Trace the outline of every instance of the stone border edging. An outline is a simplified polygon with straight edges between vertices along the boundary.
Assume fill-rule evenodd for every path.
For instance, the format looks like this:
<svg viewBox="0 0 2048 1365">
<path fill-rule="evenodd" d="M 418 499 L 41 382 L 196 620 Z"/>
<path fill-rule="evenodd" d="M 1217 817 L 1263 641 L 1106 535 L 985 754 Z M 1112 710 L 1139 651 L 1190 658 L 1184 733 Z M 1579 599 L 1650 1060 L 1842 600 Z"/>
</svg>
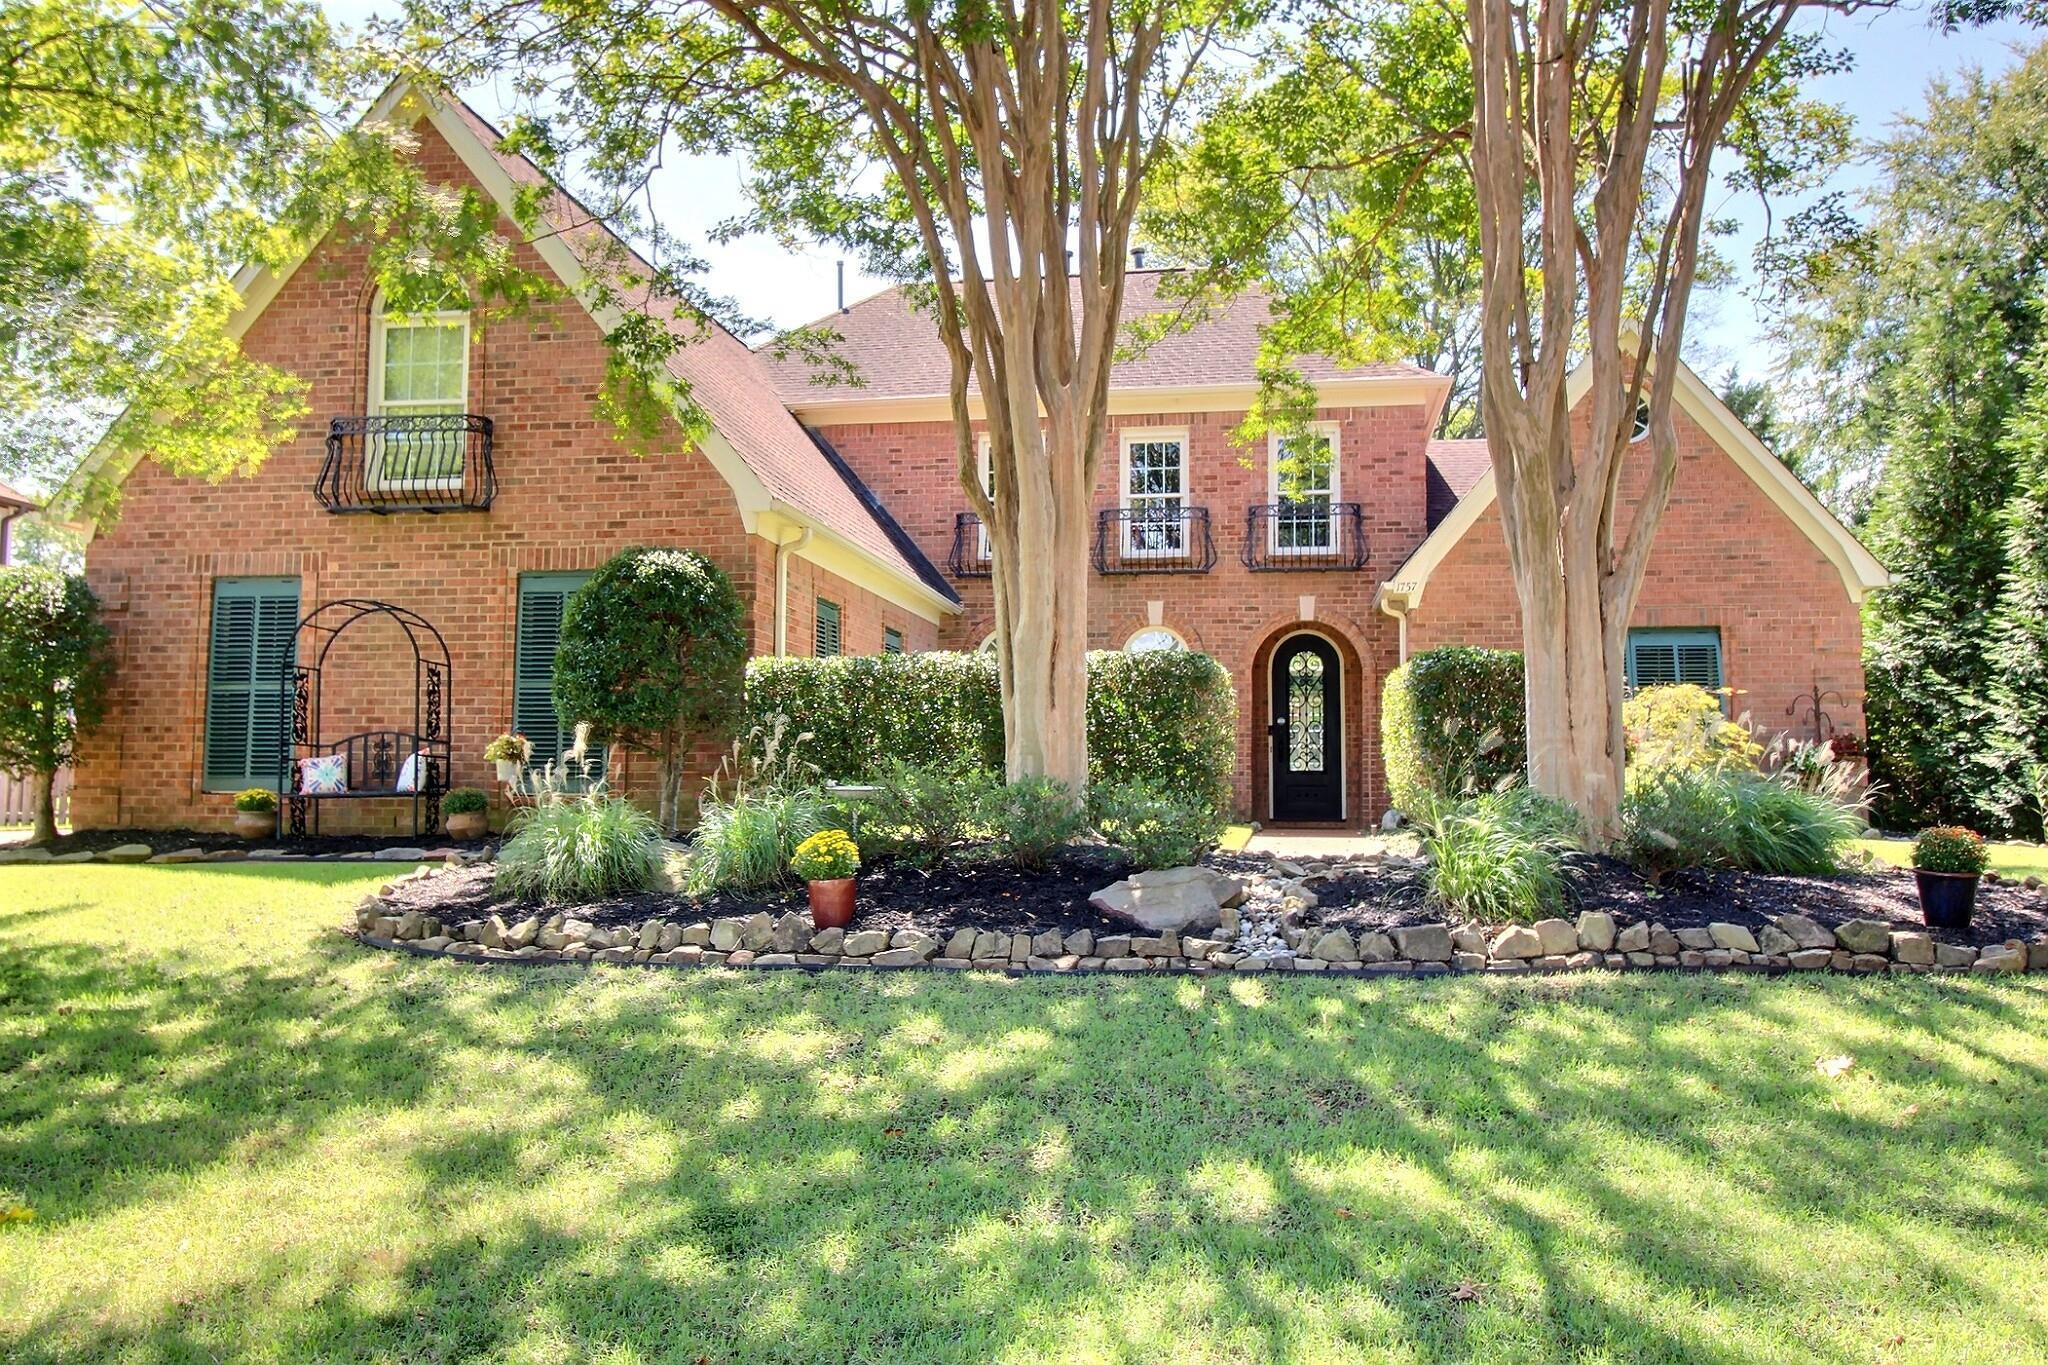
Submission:
<svg viewBox="0 0 2048 1365">
<path fill-rule="evenodd" d="M 43 846 L 20 846 L 0 848 L 0 865 L 79 865 L 83 864 L 170 865 L 251 862 L 271 864 L 398 862 L 425 863 L 461 866 L 482 860 L 484 851 L 449 847 L 394 846 L 387 849 L 336 853 L 306 853 L 265 848 L 225 848 L 206 850 L 195 846 L 158 853 L 148 844 L 129 844 L 102 850 L 84 850 L 56 855 Z"/>
<path fill-rule="evenodd" d="M 1773 974 L 1826 970 L 1857 974 L 2048 972 L 2048 934 L 1979 948 L 1938 942 L 1926 933 L 1864 918 L 1830 928 L 1800 914 L 1774 916 L 1759 934 L 1732 922 L 1675 930 L 1643 920 L 1620 926 L 1606 911 L 1487 930 L 1476 924 L 1433 923 L 1353 934 L 1341 928 L 1287 927 L 1289 954 L 1257 955 L 1235 952 L 1235 911 L 1210 936 L 1045 931 L 1035 935 L 963 928 L 941 940 L 919 929 L 814 929 L 807 915 L 794 911 L 690 922 L 657 918 L 608 930 L 563 913 L 530 915 L 511 925 L 498 915 L 450 927 L 426 911 L 400 909 L 387 898 L 395 883 L 358 904 L 353 937 L 366 946 L 475 961 L 787 969 L 805 968 L 988 970 L 1010 974 L 1296 972 L 1367 976 L 1530 973 L 1596 969 L 1738 970 Z M 423 867 L 401 881 L 434 874 Z"/>
</svg>

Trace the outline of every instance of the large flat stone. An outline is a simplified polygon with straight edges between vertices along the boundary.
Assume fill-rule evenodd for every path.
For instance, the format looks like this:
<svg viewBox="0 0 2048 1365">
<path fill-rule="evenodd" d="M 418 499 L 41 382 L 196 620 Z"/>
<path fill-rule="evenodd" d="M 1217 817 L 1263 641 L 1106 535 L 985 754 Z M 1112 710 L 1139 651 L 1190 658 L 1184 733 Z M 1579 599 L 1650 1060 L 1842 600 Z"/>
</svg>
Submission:
<svg viewBox="0 0 2048 1365">
<path fill-rule="evenodd" d="M 1889 951 L 1892 929 L 1890 923 L 1871 919 L 1854 919 L 1837 926 L 1834 932 L 1838 945 L 1853 954 L 1883 954 Z"/>
<path fill-rule="evenodd" d="M 1185 867 L 1140 873 L 1097 891 L 1089 902 L 1095 909 L 1144 928 L 1154 933 L 1200 931 L 1220 927 L 1225 904 L 1241 897 L 1244 888 L 1235 879 L 1203 867 Z"/>
<path fill-rule="evenodd" d="M 1410 961 L 1450 962 L 1453 952 L 1450 929 L 1445 923 L 1395 927 L 1391 932 L 1394 944 L 1401 957 Z"/>
</svg>

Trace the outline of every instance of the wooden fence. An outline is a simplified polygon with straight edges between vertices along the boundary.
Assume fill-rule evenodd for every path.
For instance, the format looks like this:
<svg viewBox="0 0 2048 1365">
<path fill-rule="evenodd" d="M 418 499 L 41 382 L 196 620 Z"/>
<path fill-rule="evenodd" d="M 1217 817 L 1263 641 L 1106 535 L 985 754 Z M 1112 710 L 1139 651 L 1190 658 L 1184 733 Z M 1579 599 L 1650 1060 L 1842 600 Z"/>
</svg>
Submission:
<svg viewBox="0 0 2048 1365">
<path fill-rule="evenodd" d="M 32 823 L 34 816 L 34 788 L 31 779 L 0 773 L 0 826 L 26 825 Z M 60 827 L 68 824 L 71 788 L 71 774 L 68 769 L 58 771 L 54 781 L 54 801 L 56 821 Z"/>
</svg>

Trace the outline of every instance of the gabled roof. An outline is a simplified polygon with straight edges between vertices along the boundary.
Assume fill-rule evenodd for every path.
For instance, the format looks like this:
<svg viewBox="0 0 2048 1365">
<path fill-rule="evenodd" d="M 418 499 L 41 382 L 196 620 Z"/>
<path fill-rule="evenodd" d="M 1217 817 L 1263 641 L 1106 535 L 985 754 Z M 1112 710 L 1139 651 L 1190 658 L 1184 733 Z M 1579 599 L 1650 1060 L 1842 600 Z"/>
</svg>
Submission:
<svg viewBox="0 0 2048 1365">
<path fill-rule="evenodd" d="M 861 583 L 930 617 L 958 607 L 959 597 L 920 553 L 913 558 L 777 397 L 767 362 L 715 321 L 684 312 L 673 299 L 653 298 L 651 287 L 631 302 L 686 339 L 669 359 L 667 370 L 710 421 L 699 446 L 731 487 L 748 530 L 779 537 L 781 528 L 810 529 L 817 537 L 804 554 L 843 576 L 871 578 L 876 570 L 893 583 Z M 533 247 L 607 333 L 621 320 L 616 310 L 591 307 L 579 286 L 599 259 L 632 275 L 652 276 L 653 268 L 527 158 L 502 151 L 500 133 L 465 103 L 398 82 L 384 93 L 364 120 L 425 121 L 437 131 L 509 217 L 519 188 L 541 187 L 549 192 L 541 217 L 550 231 L 538 235 Z M 233 330 L 242 336 L 297 267 L 277 271 L 245 270 L 235 281 L 245 303 Z M 73 483 L 100 472 L 90 460 Z"/>
<path fill-rule="evenodd" d="M 1889 583 L 1891 575 L 1832 512 L 1780 460 L 1775 457 L 1690 367 L 1680 362 L 1673 399 L 1839 571 L 1851 601 L 1860 603 L 1868 593 Z M 1495 478 L 1483 441 L 1471 442 L 1432 442 L 1429 448 L 1431 468 L 1444 470 L 1447 485 L 1452 470 L 1472 468 L 1470 453 L 1461 448 L 1477 444 L 1482 455 L 1477 479 L 1440 521 L 1432 517 L 1430 533 L 1379 591 L 1382 608 L 1401 613 L 1420 605 L 1430 575 L 1497 498 Z M 1567 408 L 1575 408 L 1591 383 L 1589 362 L 1584 362 L 1567 378 Z"/>
<path fill-rule="evenodd" d="M 865 420 L 891 405 L 943 403 L 949 392 L 950 366 L 931 314 L 918 308 L 905 286 L 883 290 L 809 326 L 838 334 L 830 352 L 859 375 L 860 384 L 849 384 L 798 356 L 768 359 L 783 401 L 810 420 Z M 1116 362 L 1111 379 L 1112 405 L 1139 394 L 1148 403 L 1227 390 L 1228 405 L 1243 406 L 1257 387 L 1256 371 L 1262 328 L 1272 317 L 1269 299 L 1253 289 L 1220 304 L 1215 312 L 1186 328 L 1173 330 Z M 1297 357 L 1296 366 L 1332 400 L 1333 386 L 1375 388 L 1439 403 L 1449 380 L 1414 364 L 1399 361 L 1345 367 L 1320 354 Z M 1154 269 L 1127 272 L 1121 315 L 1125 327 L 1148 316 L 1176 313 L 1182 303 L 1161 294 L 1161 283 L 1173 272 Z"/>
<path fill-rule="evenodd" d="M 1483 438 L 1431 440 L 1426 447 L 1426 525 L 1433 530 L 1472 489 L 1490 467 L 1490 454 L 1487 441 Z"/>
</svg>

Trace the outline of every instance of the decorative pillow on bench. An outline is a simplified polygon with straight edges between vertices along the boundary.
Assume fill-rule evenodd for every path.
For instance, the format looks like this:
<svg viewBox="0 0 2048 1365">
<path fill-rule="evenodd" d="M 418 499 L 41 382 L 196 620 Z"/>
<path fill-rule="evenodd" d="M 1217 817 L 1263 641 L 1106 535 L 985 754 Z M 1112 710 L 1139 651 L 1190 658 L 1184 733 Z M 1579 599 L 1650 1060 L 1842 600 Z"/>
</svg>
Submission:
<svg viewBox="0 0 2048 1365">
<path fill-rule="evenodd" d="M 301 759 L 299 765 L 301 770 L 300 793 L 307 795 L 322 795 L 343 794 L 347 793 L 347 756 L 343 754 L 331 754 Z"/>
<path fill-rule="evenodd" d="M 401 767 L 394 789 L 399 794 L 413 794 L 420 790 L 425 768 L 425 755 L 414 751 Z"/>
</svg>

